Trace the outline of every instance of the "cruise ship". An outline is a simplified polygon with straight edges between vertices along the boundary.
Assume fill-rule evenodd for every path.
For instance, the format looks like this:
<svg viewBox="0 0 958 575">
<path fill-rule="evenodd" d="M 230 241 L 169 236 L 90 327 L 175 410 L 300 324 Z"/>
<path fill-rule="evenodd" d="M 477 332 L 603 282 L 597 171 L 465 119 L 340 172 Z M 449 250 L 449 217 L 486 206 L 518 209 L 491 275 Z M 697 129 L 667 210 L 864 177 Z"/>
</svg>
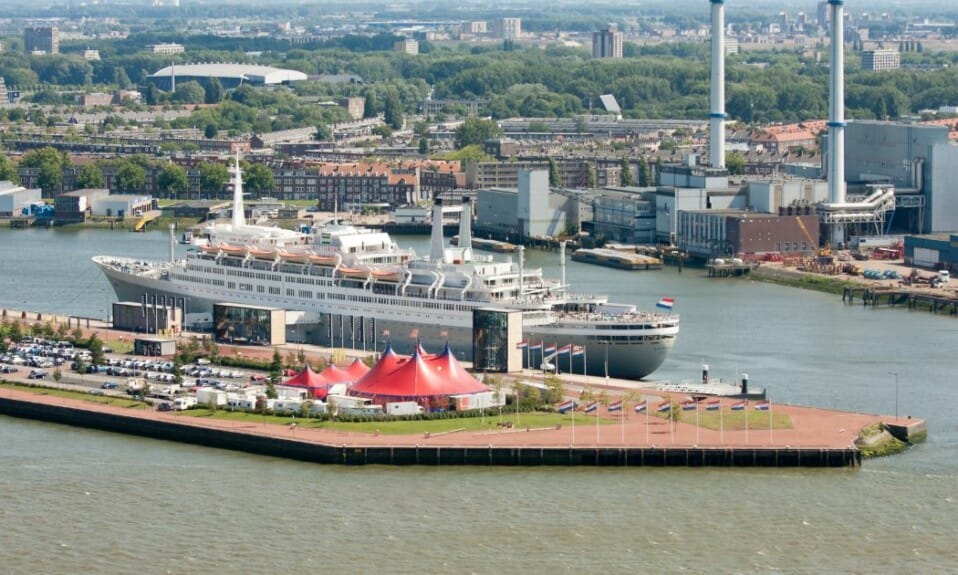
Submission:
<svg viewBox="0 0 958 575">
<path fill-rule="evenodd" d="M 231 222 L 210 224 L 180 260 L 174 257 L 172 232 L 169 261 L 147 261 L 103 255 L 93 257 L 121 301 L 168 301 L 182 307 L 188 323 L 211 322 L 214 302 L 287 309 L 287 323 L 305 326 L 287 325 L 305 343 L 371 349 L 381 346 L 386 337 L 396 351 L 412 351 L 417 344 L 438 349 L 447 342 L 461 359 L 472 359 L 472 317 L 474 308 L 520 309 L 523 313 L 524 360 L 530 366 L 626 379 L 641 379 L 657 369 L 673 346 L 679 330 L 679 316 L 639 311 L 634 305 L 610 303 L 605 296 L 578 295 L 567 290 L 563 255 L 561 279 L 544 278 L 541 269 L 525 269 L 521 248 L 516 259 L 474 254 L 471 247 L 471 205 L 464 201 L 460 227 L 460 247 L 446 247 L 442 235 L 441 203 L 435 204 L 429 256 L 417 257 L 413 250 L 400 248 L 386 232 L 334 223 L 304 233 L 247 223 L 244 219 L 242 181 L 238 158 L 233 169 L 233 210 Z M 576 351 L 565 355 L 528 351 L 539 348 Z"/>
</svg>

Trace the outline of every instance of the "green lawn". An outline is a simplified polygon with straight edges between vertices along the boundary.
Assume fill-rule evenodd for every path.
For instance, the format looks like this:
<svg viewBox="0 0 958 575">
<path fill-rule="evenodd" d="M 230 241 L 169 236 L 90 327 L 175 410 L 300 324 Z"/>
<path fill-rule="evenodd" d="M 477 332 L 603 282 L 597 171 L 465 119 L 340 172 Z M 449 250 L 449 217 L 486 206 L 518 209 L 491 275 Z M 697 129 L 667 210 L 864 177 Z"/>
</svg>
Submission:
<svg viewBox="0 0 958 575">
<path fill-rule="evenodd" d="M 27 391 L 35 394 L 74 399 L 79 399 L 88 402 L 109 405 L 131 408 L 147 408 L 150 406 L 144 402 L 132 399 L 121 397 L 102 395 L 100 389 L 92 389 L 88 392 L 73 391 L 56 389 L 9 382 L 0 382 L 0 386 L 23 391 Z"/>
<path fill-rule="evenodd" d="M 295 421 L 298 427 L 305 428 L 327 429 L 365 433 L 379 433 L 384 435 L 433 434 L 457 430 L 474 431 L 498 429 L 498 423 L 512 424 L 513 429 L 538 428 L 554 427 L 558 425 L 569 426 L 573 423 L 572 416 L 553 413 L 522 413 L 517 417 L 515 413 L 503 413 L 502 417 L 496 416 L 428 420 L 353 422 L 323 421 L 287 416 L 269 416 L 220 410 L 213 412 L 207 409 L 192 409 L 179 413 L 183 416 L 196 417 L 211 417 L 250 424 L 260 423 L 281 424 L 288 424 Z M 596 417 L 578 414 L 575 417 L 575 425 L 595 425 Z M 599 418 L 599 425 L 617 424 L 619 419 Z"/>
</svg>

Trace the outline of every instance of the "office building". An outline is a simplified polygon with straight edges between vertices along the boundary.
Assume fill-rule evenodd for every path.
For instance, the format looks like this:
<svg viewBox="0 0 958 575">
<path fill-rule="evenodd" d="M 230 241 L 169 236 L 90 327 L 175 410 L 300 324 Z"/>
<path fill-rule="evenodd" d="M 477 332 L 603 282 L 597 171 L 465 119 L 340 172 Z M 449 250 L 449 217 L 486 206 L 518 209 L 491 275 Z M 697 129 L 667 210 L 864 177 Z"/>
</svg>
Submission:
<svg viewBox="0 0 958 575">
<path fill-rule="evenodd" d="M 29 27 L 24 30 L 24 49 L 26 54 L 55 54 L 59 53 L 59 33 L 57 27 Z"/>
<path fill-rule="evenodd" d="M 600 30 L 593 33 L 593 38 L 592 57 L 597 59 L 604 58 L 614 58 L 619 59 L 623 57 L 623 36 L 622 32 L 618 31 L 614 23 Z"/>
</svg>

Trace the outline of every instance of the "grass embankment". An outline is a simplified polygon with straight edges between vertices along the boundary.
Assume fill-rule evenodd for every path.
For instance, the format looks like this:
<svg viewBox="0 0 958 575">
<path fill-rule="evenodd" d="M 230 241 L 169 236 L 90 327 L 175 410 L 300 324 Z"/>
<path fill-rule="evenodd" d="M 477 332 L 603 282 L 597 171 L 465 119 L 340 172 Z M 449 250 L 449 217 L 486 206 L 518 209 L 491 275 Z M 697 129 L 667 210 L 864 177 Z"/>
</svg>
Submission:
<svg viewBox="0 0 958 575">
<path fill-rule="evenodd" d="M 34 385 L 2 381 L 0 386 L 7 388 L 30 392 L 39 395 L 83 400 L 87 402 L 129 408 L 144 409 L 150 407 L 147 403 L 134 399 L 105 395 L 98 389 L 92 389 L 88 392 L 64 390 Z"/>
<path fill-rule="evenodd" d="M 901 453 L 909 448 L 910 444 L 904 441 L 899 440 L 886 430 L 884 424 L 880 423 L 876 423 L 862 429 L 855 441 L 861 452 L 863 458 L 882 457 Z"/>
<path fill-rule="evenodd" d="M 839 277 L 832 277 L 786 269 L 776 268 L 769 266 L 759 266 L 744 278 L 773 284 L 812 290 L 834 294 L 842 294 L 845 287 L 853 287 L 861 285 L 853 280 Z"/>
</svg>

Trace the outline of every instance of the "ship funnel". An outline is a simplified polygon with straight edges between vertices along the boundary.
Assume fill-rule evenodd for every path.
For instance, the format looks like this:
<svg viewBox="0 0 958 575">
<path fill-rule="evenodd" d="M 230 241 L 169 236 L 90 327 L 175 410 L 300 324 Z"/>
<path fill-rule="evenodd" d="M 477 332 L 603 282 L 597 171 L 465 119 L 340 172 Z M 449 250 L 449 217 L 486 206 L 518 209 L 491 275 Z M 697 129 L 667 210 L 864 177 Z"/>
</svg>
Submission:
<svg viewBox="0 0 958 575">
<path fill-rule="evenodd" d="M 748 379 L 749 377 L 747 373 L 743 373 L 742 375 L 741 384 L 741 393 L 744 394 L 748 394 Z"/>
<path fill-rule="evenodd" d="M 462 200 L 459 230 L 459 246 L 463 261 L 467 261 L 472 259 L 472 248 L 471 225 L 472 220 L 471 201 L 469 197 L 463 197 Z"/>
<path fill-rule="evenodd" d="M 711 52 L 710 115 L 710 143 L 709 148 L 711 167 L 725 169 L 725 50 L 725 25 L 724 0 L 711 0 Z"/>
<path fill-rule="evenodd" d="M 243 199 L 243 186 L 241 169 L 239 161 L 239 153 L 237 150 L 235 158 L 235 162 L 233 174 L 233 196 L 232 225 L 234 230 L 246 226 Z"/>
<path fill-rule="evenodd" d="M 842 204 L 846 202 L 846 188 L 844 168 L 844 132 L 846 124 L 844 120 L 844 28 L 843 0 L 828 0 L 831 20 L 831 37 L 829 95 L 829 118 L 827 123 L 829 140 L 827 163 L 827 174 L 829 202 L 835 204 Z M 831 240 L 834 246 L 844 243 L 844 226 L 837 224 L 832 229 Z"/>
<path fill-rule="evenodd" d="M 430 258 L 434 261 L 441 262 L 444 257 L 443 232 L 442 198 L 435 198 L 432 213 L 432 222 L 430 248 Z"/>
<path fill-rule="evenodd" d="M 709 368 L 708 364 L 703 364 L 702 367 L 702 383 L 708 383 L 709 381 Z"/>
</svg>

